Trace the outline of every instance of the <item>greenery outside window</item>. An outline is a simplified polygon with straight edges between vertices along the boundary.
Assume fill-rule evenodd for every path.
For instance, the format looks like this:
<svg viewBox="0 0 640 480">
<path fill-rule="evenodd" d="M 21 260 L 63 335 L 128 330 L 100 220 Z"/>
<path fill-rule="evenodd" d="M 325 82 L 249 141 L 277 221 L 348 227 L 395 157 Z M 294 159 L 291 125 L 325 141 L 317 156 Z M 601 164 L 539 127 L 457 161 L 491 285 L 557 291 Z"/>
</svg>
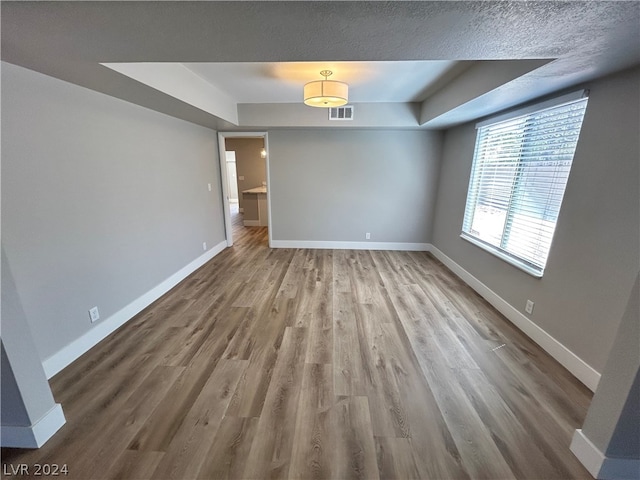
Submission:
<svg viewBox="0 0 640 480">
<path fill-rule="evenodd" d="M 461 236 L 466 239 L 535 276 L 541 277 L 544 271 L 579 135 L 588 99 L 586 91 L 581 91 L 477 124 L 475 151 Z"/>
</svg>

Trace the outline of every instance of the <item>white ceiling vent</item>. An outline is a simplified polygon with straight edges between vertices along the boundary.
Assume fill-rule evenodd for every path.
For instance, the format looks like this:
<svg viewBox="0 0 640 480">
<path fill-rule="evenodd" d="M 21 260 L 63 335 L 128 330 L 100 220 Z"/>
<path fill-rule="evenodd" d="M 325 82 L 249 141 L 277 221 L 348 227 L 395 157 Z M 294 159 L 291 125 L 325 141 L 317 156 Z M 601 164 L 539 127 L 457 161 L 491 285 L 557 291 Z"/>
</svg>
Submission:
<svg viewBox="0 0 640 480">
<path fill-rule="evenodd" d="M 350 105 L 339 107 L 329 108 L 329 120 L 335 120 L 339 121 L 346 120 L 353 120 L 353 115 L 354 107 Z"/>
</svg>

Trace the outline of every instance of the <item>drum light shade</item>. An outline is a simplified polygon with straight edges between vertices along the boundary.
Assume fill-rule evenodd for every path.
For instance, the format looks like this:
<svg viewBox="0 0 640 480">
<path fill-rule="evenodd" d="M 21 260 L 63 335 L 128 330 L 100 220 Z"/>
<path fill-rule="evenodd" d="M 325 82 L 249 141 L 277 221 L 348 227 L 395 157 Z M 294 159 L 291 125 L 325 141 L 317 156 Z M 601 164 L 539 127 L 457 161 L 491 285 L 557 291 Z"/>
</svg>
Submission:
<svg viewBox="0 0 640 480">
<path fill-rule="evenodd" d="M 322 107 L 327 108 L 345 105 L 348 101 L 348 85 L 342 82 L 327 80 L 327 77 L 333 73 L 328 70 L 324 70 L 319 73 L 326 79 L 307 83 L 304 87 L 304 103 L 309 106 L 316 107 Z"/>
</svg>

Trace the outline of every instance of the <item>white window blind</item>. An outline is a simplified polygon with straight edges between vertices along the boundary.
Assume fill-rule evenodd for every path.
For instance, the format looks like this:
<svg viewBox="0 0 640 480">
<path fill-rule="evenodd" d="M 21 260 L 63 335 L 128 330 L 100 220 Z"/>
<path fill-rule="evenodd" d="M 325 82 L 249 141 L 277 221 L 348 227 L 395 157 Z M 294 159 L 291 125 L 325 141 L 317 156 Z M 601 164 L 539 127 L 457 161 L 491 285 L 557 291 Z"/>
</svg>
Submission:
<svg viewBox="0 0 640 480">
<path fill-rule="evenodd" d="M 545 267 L 580 131 L 587 102 L 586 95 L 581 98 L 574 99 L 493 123 L 485 122 L 479 126 L 462 231 L 463 237 L 537 276 L 541 276 Z"/>
</svg>

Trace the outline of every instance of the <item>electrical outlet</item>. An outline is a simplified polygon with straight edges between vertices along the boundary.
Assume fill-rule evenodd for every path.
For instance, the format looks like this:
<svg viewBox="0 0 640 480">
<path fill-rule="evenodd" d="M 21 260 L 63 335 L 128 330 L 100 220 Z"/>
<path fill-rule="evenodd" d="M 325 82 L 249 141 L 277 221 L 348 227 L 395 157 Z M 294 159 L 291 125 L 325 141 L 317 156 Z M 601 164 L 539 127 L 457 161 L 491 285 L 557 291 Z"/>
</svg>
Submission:
<svg viewBox="0 0 640 480">
<path fill-rule="evenodd" d="M 370 232 L 367 232 L 365 235 L 365 237 L 368 241 L 371 237 L 371 236 Z"/>
<path fill-rule="evenodd" d="M 207 249 L 207 243 L 205 242 L 203 242 L 202 246 L 204 251 L 208 250 Z"/>
<path fill-rule="evenodd" d="M 212 187 L 211 183 L 208 183 L 208 191 L 212 191 Z"/>
<path fill-rule="evenodd" d="M 533 312 L 534 306 L 534 302 L 530 300 L 527 300 L 525 308 L 525 312 L 531 315 Z"/>
<path fill-rule="evenodd" d="M 239 175 L 241 176 L 238 176 L 238 180 L 243 181 L 245 180 L 245 177 L 243 175 Z"/>
<path fill-rule="evenodd" d="M 98 308 L 97 306 L 92 308 L 89 311 L 90 319 L 92 323 L 97 321 L 100 317 Z"/>
</svg>

